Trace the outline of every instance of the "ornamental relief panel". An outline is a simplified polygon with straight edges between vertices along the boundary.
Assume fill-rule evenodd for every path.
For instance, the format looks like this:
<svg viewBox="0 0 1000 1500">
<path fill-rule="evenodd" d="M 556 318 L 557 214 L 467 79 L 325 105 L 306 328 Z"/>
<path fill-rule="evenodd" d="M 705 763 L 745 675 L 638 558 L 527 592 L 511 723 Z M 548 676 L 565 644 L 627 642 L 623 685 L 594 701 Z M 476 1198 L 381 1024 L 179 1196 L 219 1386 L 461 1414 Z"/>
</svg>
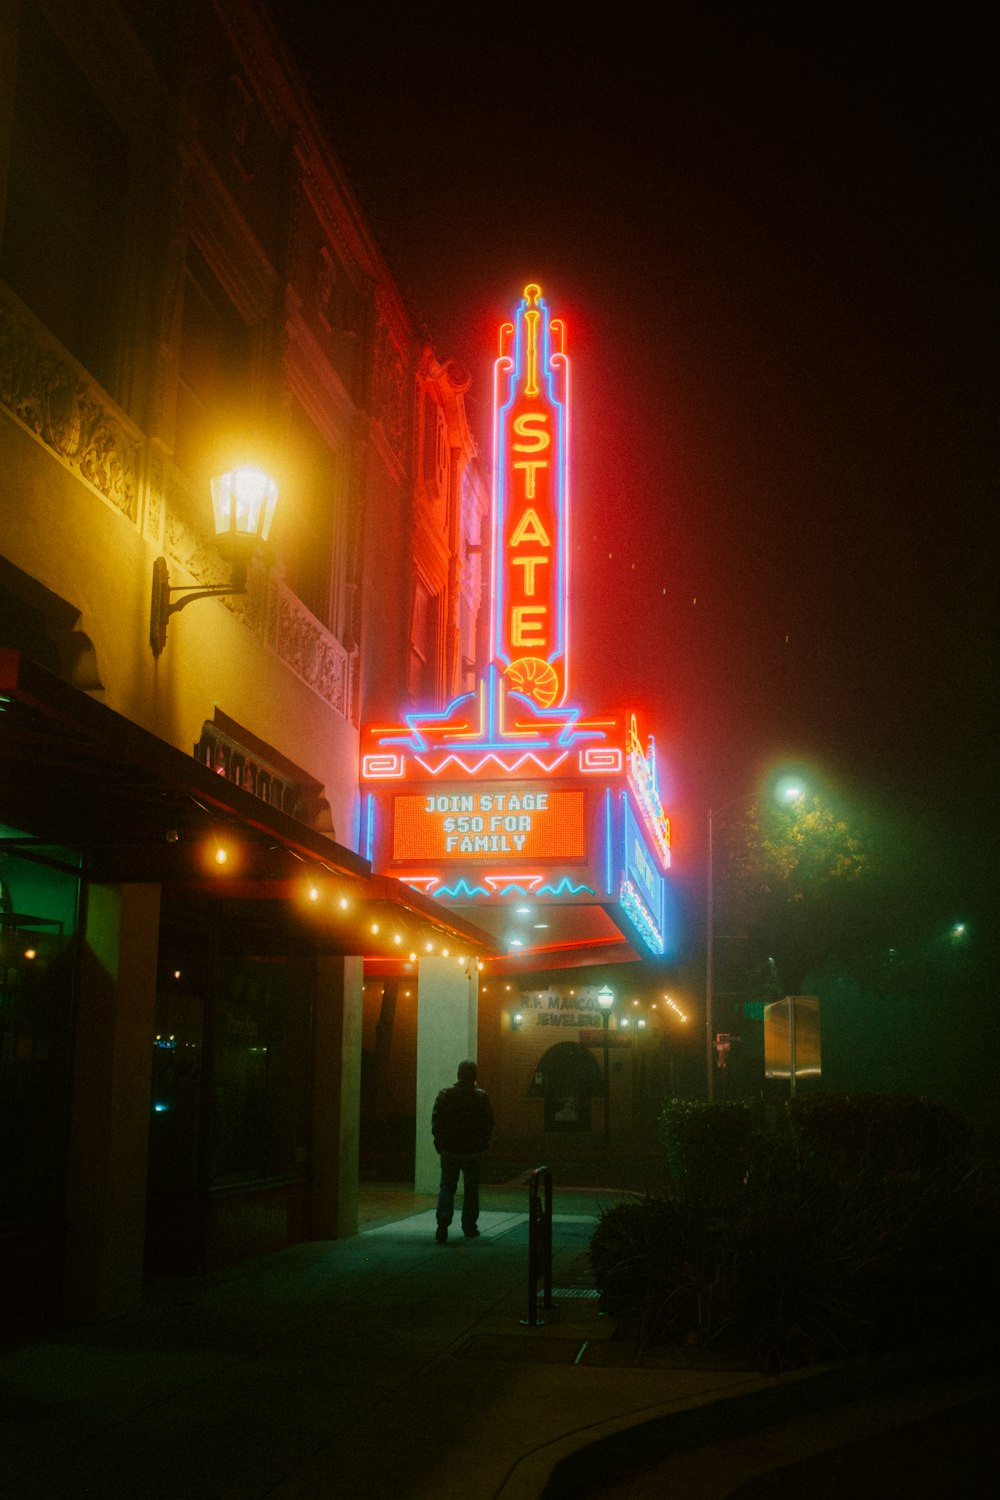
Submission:
<svg viewBox="0 0 1000 1500">
<path fill-rule="evenodd" d="M 380 319 L 375 332 L 372 417 L 381 424 L 394 455 L 402 465 L 406 463 L 407 454 L 408 408 L 408 393 L 409 385 L 407 364 L 404 352 L 393 338 L 387 325 Z"/>
<path fill-rule="evenodd" d="M 353 658 L 346 650 L 284 586 L 272 580 L 268 600 L 266 645 L 319 696 L 346 719 L 350 719 Z"/>
<path fill-rule="evenodd" d="M 154 449 L 149 451 L 145 492 L 144 536 L 152 543 L 158 546 L 163 520 L 166 488 L 165 469 L 162 455 Z"/>
<path fill-rule="evenodd" d="M 137 515 L 137 478 L 139 442 L 102 396 L 102 392 L 65 357 L 38 342 L 36 324 L 0 300 L 0 402 L 53 452 L 64 464 L 93 487 L 120 512 L 134 521 Z"/>
<path fill-rule="evenodd" d="M 170 563 L 178 565 L 191 575 L 193 586 L 203 586 L 222 582 L 228 576 L 225 565 L 217 551 L 205 542 L 205 538 L 189 524 L 184 515 L 184 494 L 175 487 L 170 491 L 165 520 L 163 545 L 165 555 Z"/>
</svg>

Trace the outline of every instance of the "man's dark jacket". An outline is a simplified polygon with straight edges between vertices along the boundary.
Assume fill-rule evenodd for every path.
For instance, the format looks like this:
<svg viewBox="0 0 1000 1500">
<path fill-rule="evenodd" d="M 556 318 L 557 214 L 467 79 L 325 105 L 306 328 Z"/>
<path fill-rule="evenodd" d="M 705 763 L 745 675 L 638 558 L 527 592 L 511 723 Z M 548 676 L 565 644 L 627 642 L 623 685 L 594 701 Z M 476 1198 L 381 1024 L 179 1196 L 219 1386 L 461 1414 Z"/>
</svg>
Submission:
<svg viewBox="0 0 1000 1500">
<path fill-rule="evenodd" d="M 438 1092 L 432 1112 L 432 1131 L 435 1148 L 438 1152 L 459 1155 L 472 1155 L 480 1153 L 488 1147 L 494 1126 L 494 1116 L 490 1098 L 486 1092 L 472 1083 L 459 1082 Z"/>
</svg>

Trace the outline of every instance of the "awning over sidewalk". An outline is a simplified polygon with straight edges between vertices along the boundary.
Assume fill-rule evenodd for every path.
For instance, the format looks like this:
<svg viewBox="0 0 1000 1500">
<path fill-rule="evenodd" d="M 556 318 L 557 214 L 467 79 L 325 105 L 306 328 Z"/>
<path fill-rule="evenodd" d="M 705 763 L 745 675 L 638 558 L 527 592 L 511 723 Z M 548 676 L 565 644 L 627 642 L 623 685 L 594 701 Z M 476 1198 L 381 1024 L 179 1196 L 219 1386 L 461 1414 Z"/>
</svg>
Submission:
<svg viewBox="0 0 1000 1500">
<path fill-rule="evenodd" d="M 437 952 L 446 941 L 472 955 L 495 952 L 493 939 L 459 916 L 390 877 L 373 876 L 368 860 L 250 793 L 62 680 L 17 651 L 0 647 L 0 820 L 23 836 L 7 843 L 80 849 L 88 878 L 106 883 L 157 882 L 177 896 L 240 901 L 244 916 L 258 902 L 262 921 L 288 920 L 308 930 L 322 951 L 344 954 L 378 954 L 432 941 Z"/>
</svg>

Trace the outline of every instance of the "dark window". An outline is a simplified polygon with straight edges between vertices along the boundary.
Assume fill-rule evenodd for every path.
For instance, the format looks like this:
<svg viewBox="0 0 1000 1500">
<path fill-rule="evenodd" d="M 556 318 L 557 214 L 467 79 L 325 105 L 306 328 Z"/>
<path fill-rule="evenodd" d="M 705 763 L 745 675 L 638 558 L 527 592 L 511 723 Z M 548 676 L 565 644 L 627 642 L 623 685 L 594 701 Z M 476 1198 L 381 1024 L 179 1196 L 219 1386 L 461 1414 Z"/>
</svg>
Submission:
<svg viewBox="0 0 1000 1500">
<path fill-rule="evenodd" d="M 21 15 L 12 136 L 11 163 L 0 273 L 40 320 L 112 395 L 120 293 L 122 228 L 128 193 L 128 143 L 35 6 L 26 3 Z"/>
<path fill-rule="evenodd" d="M 235 957 L 222 960 L 213 1020 L 208 1175 L 208 1187 L 220 1187 L 306 1174 L 310 1131 L 311 986 L 301 965 L 282 959 Z"/>
<path fill-rule="evenodd" d="M 342 469 L 334 451 L 300 405 L 292 411 L 294 470 L 284 488 L 275 522 L 274 535 L 275 548 L 281 558 L 286 583 L 311 613 L 339 639 L 345 626 L 345 585 L 347 553 L 345 520 L 346 514 Z"/>
<path fill-rule="evenodd" d="M 195 246 L 189 247 L 184 284 L 177 411 L 176 462 L 202 492 L 216 472 L 222 472 L 234 456 L 233 443 L 238 439 L 241 404 L 245 410 L 251 371 L 249 331 Z"/>
<path fill-rule="evenodd" d="M 170 85 L 175 87 L 180 84 L 186 52 L 192 33 L 193 0 L 172 0 L 169 6 L 148 0 L 119 0 L 124 13 L 154 62 Z"/>
<path fill-rule="evenodd" d="M 281 957 L 220 955 L 207 934 L 185 934 L 166 928 L 162 934 L 153 1049 L 149 1174 L 151 1225 L 155 1235 L 178 1238 L 171 1219 L 177 1205 L 204 1191 L 306 1176 L 311 1116 L 310 1080 L 313 970 L 311 964 Z"/>
<path fill-rule="evenodd" d="M 411 698 L 429 703 L 434 701 L 436 690 L 437 601 L 419 578 L 415 582 L 411 624 L 408 690 Z"/>
</svg>

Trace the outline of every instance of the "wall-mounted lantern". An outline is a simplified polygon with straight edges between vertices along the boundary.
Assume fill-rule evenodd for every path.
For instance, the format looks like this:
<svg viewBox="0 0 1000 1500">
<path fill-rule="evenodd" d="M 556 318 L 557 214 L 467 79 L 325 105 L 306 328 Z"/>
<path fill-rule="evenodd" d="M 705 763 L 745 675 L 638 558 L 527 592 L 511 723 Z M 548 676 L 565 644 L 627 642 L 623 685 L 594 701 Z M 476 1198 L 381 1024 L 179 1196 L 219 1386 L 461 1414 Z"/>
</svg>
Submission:
<svg viewBox="0 0 1000 1500">
<path fill-rule="evenodd" d="M 223 584 L 191 588 L 170 585 L 166 560 L 161 556 L 154 562 L 150 618 L 150 643 L 154 656 L 158 657 L 165 648 L 169 617 L 197 599 L 246 593 L 248 563 L 255 549 L 267 540 L 278 496 L 277 482 L 263 471 L 252 467 L 239 467 L 211 481 L 216 547 L 230 565 L 230 582 Z M 174 593 L 183 595 L 171 602 Z"/>
</svg>

